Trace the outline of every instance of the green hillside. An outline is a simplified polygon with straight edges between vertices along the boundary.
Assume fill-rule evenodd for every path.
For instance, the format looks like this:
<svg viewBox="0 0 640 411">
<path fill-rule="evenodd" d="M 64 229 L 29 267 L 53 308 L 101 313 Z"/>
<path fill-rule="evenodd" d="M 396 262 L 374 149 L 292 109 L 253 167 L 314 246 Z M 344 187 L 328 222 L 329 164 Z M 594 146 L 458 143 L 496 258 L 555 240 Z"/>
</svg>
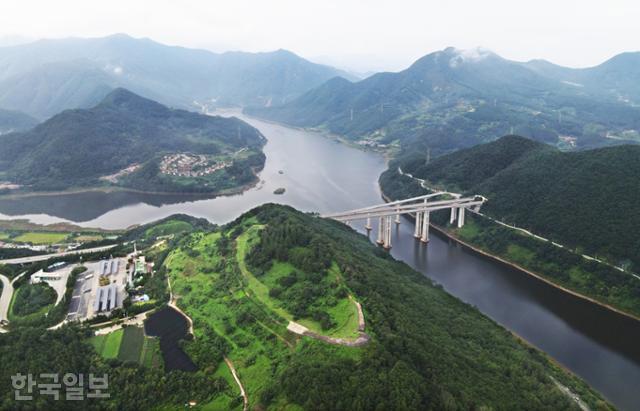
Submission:
<svg viewBox="0 0 640 411">
<path fill-rule="evenodd" d="M 574 152 L 563 152 L 521 137 L 509 136 L 487 144 L 460 151 L 434 159 L 428 163 L 418 157 L 400 162 L 403 171 L 453 190 L 485 195 L 489 200 L 483 212 L 566 245 L 579 248 L 589 254 L 606 258 L 618 265 L 640 270 L 640 256 L 634 250 L 640 250 L 640 216 L 634 211 L 640 199 L 640 186 L 637 181 L 640 170 L 640 146 L 621 146 Z"/>
<path fill-rule="evenodd" d="M 635 100 L 624 100 L 617 91 L 625 87 L 612 88 L 596 87 L 601 77 L 593 74 L 589 88 L 563 78 L 563 71 L 541 70 L 541 64 L 526 64 L 504 59 L 488 50 L 462 50 L 449 48 L 425 56 L 405 70 L 395 73 L 380 73 L 356 83 L 341 79 L 333 79 L 290 102 L 279 106 L 246 108 L 249 114 L 297 126 L 320 128 L 364 144 L 384 147 L 398 141 L 407 152 L 431 150 L 434 155 L 492 140 L 505 134 L 514 133 L 565 148 L 601 146 L 627 141 L 640 141 L 640 112 Z M 632 83 L 636 72 L 633 65 L 625 65 L 615 72 Z"/>
<path fill-rule="evenodd" d="M 242 400 L 224 358 L 233 365 L 248 395 L 249 409 L 345 409 L 354 410 L 533 409 L 537 410 L 580 409 L 573 395 L 595 410 L 612 409 L 603 398 L 584 383 L 474 309 L 455 298 L 345 225 L 276 205 L 264 205 L 249 212 L 223 228 L 202 227 L 169 240 L 163 265 L 158 267 L 157 278 L 168 276 L 179 307 L 193 319 L 195 337 L 182 342 L 182 347 L 198 367 L 196 372 L 168 371 L 139 359 L 123 363 L 140 344 L 124 349 L 126 335 L 113 334 L 114 344 L 91 337 L 89 330 L 71 326 L 49 332 L 25 327 L 0 336 L 0 353 L 3 359 L 0 379 L 29 368 L 32 372 L 88 372 L 109 374 L 110 399 L 80 403 L 81 409 L 182 409 L 187 401 L 195 401 L 205 409 L 242 409 Z M 354 323 L 349 320 L 355 300 L 362 304 L 368 340 L 358 346 L 349 346 L 318 337 L 352 339 Z M 35 392 L 39 409 L 75 409 L 75 404 L 59 402 Z M 14 392 L 7 384 L 0 386 L 0 398 L 6 408 L 15 408 Z M 290 320 L 302 323 L 315 334 L 302 336 L 286 330 Z"/>
<path fill-rule="evenodd" d="M 215 193 L 237 188 L 256 180 L 254 171 L 262 168 L 265 159 L 261 149 L 265 139 L 256 129 L 237 119 L 207 116 L 180 110 L 170 109 L 158 103 L 143 98 L 124 89 L 116 89 L 91 109 L 68 110 L 48 120 L 28 132 L 7 134 L 1 137 L 3 149 L 0 153 L 0 169 L 7 180 L 23 186 L 23 190 L 58 190 L 81 187 L 118 186 L 145 191 L 176 192 L 202 192 Z M 179 163 L 189 161 L 187 169 Z M 188 155 L 185 160 L 177 155 Z"/>
</svg>

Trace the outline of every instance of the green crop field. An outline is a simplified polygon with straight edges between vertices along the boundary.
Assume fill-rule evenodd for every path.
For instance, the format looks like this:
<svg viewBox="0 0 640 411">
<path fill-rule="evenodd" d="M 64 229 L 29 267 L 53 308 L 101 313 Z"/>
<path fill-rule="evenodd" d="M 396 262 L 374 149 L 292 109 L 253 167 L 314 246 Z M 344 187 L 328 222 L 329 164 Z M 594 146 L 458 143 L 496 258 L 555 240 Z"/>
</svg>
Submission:
<svg viewBox="0 0 640 411">
<path fill-rule="evenodd" d="M 92 337 L 90 341 L 98 353 L 104 358 L 117 358 L 122 361 L 132 361 L 148 367 L 162 367 L 163 363 L 159 345 L 159 340 L 155 338 L 145 336 L 143 328 L 135 326 L 129 326 L 105 335 L 100 335 Z"/>
<path fill-rule="evenodd" d="M 74 240 L 78 242 L 87 242 L 100 241 L 104 239 L 104 237 L 97 235 L 81 235 L 77 237 Z"/>
<path fill-rule="evenodd" d="M 36 245 L 45 245 L 59 243 L 65 240 L 70 235 L 67 233 L 37 232 L 29 232 L 21 235 L 12 239 L 16 242 L 30 243 Z"/>
<path fill-rule="evenodd" d="M 124 333 L 123 329 L 120 329 L 105 335 L 100 335 L 92 337 L 90 341 L 98 353 L 104 358 L 108 359 L 113 358 L 117 358 L 119 353 L 120 348 Z"/>
<path fill-rule="evenodd" d="M 143 329 L 140 327 L 125 327 L 122 340 L 118 354 L 118 359 L 125 361 L 129 361 L 140 362 L 142 350 L 145 338 Z"/>
</svg>

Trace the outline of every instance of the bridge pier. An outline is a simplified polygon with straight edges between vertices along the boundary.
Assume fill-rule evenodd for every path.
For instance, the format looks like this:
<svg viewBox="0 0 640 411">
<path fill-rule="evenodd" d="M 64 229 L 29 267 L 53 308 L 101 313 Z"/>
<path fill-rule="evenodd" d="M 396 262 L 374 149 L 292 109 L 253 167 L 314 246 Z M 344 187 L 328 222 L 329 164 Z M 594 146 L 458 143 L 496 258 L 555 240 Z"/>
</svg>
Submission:
<svg viewBox="0 0 640 411">
<path fill-rule="evenodd" d="M 387 216 L 389 217 L 386 217 L 386 222 L 385 226 L 386 230 L 384 242 L 383 247 L 388 250 L 392 248 L 391 239 L 391 227 L 392 223 L 391 216 Z"/>
<path fill-rule="evenodd" d="M 400 210 L 399 205 L 397 208 L 396 206 L 396 211 L 395 222 L 398 226 L 401 222 L 400 217 Z"/>
<path fill-rule="evenodd" d="M 367 217 L 365 228 L 369 233 L 372 229 L 371 221 L 371 217 Z"/>
<path fill-rule="evenodd" d="M 376 243 L 379 245 L 383 245 L 384 244 L 385 226 L 384 221 L 384 217 L 380 217 L 379 219 L 378 230 L 378 234 Z"/>
<path fill-rule="evenodd" d="M 422 221 L 422 225 L 421 242 L 426 243 L 429 241 L 429 233 L 430 213 L 427 211 L 425 211 L 423 217 Z"/>
<path fill-rule="evenodd" d="M 458 228 L 462 228 L 464 226 L 465 218 L 465 209 L 464 207 L 460 207 L 458 213 L 458 225 L 457 223 Z"/>
<path fill-rule="evenodd" d="M 421 221 L 422 213 L 418 212 L 416 212 L 415 215 L 415 224 L 414 237 L 416 238 L 420 238 L 421 234 Z"/>
<path fill-rule="evenodd" d="M 456 218 L 456 208 L 452 206 L 450 215 L 450 219 L 449 223 L 452 224 L 455 222 Z"/>
</svg>

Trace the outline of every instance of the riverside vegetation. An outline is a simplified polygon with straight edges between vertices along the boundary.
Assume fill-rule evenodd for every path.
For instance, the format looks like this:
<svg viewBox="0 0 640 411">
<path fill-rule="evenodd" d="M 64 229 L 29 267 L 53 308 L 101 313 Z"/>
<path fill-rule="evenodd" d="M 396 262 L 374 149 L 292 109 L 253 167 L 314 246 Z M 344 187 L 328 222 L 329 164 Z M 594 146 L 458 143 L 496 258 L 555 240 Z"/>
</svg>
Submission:
<svg viewBox="0 0 640 411">
<path fill-rule="evenodd" d="M 640 219 L 635 211 L 635 205 L 640 199 L 640 189 L 634 177 L 640 173 L 640 146 L 621 146 L 574 152 L 566 152 L 517 136 L 507 136 L 496 141 L 442 156 L 427 162 L 423 154 L 414 154 L 398 159 L 380 178 L 381 188 L 392 200 L 427 193 L 416 180 L 399 174 L 398 167 L 404 172 L 427 181 L 427 186 L 470 194 L 480 194 L 489 198 L 481 211 L 485 215 L 528 230 L 549 240 L 545 241 L 500 225 L 487 218 L 471 215 L 462 229 L 448 227 L 449 231 L 463 240 L 534 272 L 564 287 L 636 316 L 640 316 L 640 279 L 607 265 L 583 258 L 582 254 L 593 256 L 633 272 L 640 269 L 639 256 L 631 250 L 640 249 Z M 447 216 L 435 214 L 433 221 L 443 227 L 447 225 Z M 566 247 L 555 246 L 553 241 Z"/>
<path fill-rule="evenodd" d="M 450 295 L 405 264 L 394 259 L 347 226 L 283 206 L 265 205 L 250 211 L 224 227 L 214 227 L 191 219 L 191 230 L 184 231 L 186 216 L 140 227 L 124 235 L 128 239 L 136 238 L 146 247 L 158 243 L 151 235 L 182 226 L 171 238 L 163 237 L 165 246 L 156 276 L 169 279 L 178 305 L 193 321 L 195 338 L 186 337 L 181 346 L 197 366 L 196 372 L 168 371 L 137 349 L 145 344 L 135 330 L 97 340 L 86 327 L 70 325 L 46 333 L 42 328 L 21 327 L 0 336 L 0 350 L 4 363 L 0 378 L 6 378 L 26 368 L 35 372 L 108 372 L 111 398 L 97 402 L 70 403 L 53 401 L 36 393 L 36 406 L 51 409 L 95 408 L 180 409 L 187 401 L 195 401 L 204 409 L 242 409 L 242 399 L 224 359 L 231 360 L 247 393 L 250 408 L 285 409 L 515 409 L 525 404 L 534 409 L 578 409 L 577 403 L 559 389 L 557 383 L 568 388 L 593 409 L 611 409 L 607 402 L 582 381 L 553 363 L 542 353 L 513 337 L 508 331 Z M 287 331 L 288 321 L 300 322 L 318 334 L 352 338 L 357 330 L 356 312 L 349 296 L 363 304 L 369 343 L 358 348 L 331 344 Z M 3 409 L 15 405 L 10 387 L 3 386 L 0 394 Z M 126 348 L 122 345 L 128 332 L 135 348 Z"/>
</svg>

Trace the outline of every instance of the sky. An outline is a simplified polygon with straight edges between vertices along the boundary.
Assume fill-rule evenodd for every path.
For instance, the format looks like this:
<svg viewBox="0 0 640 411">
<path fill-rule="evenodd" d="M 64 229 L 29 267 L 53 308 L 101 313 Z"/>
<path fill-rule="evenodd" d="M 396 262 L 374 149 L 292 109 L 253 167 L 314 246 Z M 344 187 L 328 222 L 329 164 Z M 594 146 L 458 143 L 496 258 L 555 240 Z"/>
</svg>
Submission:
<svg viewBox="0 0 640 411">
<path fill-rule="evenodd" d="M 509 59 L 524 61 L 536 58 L 543 58 L 565 66 L 584 67 L 598 64 L 620 52 L 640 50 L 640 2 L 629 0 L 587 1 L 561 0 L 516 1 L 502 0 L 427 1 L 395 0 L 171 0 L 40 0 L 2 0 L 0 7 L 0 44 L 8 45 L 39 38 L 95 37 L 118 33 L 126 33 L 134 37 L 147 37 L 166 44 L 209 49 L 213 51 L 238 50 L 256 52 L 284 48 L 311 60 L 358 72 L 389 71 L 401 70 L 423 55 L 451 46 L 463 49 L 477 47 L 487 48 Z"/>
</svg>

